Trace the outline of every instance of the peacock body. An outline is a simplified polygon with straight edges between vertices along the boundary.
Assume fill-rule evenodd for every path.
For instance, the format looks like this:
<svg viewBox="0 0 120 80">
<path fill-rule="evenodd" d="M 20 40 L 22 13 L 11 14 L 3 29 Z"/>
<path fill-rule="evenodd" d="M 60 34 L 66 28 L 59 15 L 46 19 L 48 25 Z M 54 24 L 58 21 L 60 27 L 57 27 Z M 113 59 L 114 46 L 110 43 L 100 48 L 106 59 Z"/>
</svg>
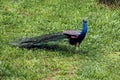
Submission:
<svg viewBox="0 0 120 80">
<path fill-rule="evenodd" d="M 87 21 L 85 20 L 83 20 L 83 28 L 81 32 L 77 30 L 70 30 L 62 32 L 57 33 L 53 33 L 40 36 L 29 38 L 24 38 L 18 39 L 12 42 L 10 42 L 11 45 L 16 46 L 23 48 L 27 48 L 38 47 L 40 44 L 45 43 L 52 41 L 56 41 L 66 38 L 68 38 L 69 42 L 71 45 L 76 45 L 74 46 L 79 47 L 80 44 L 84 39 L 86 35 L 88 29 L 87 26 Z"/>
</svg>

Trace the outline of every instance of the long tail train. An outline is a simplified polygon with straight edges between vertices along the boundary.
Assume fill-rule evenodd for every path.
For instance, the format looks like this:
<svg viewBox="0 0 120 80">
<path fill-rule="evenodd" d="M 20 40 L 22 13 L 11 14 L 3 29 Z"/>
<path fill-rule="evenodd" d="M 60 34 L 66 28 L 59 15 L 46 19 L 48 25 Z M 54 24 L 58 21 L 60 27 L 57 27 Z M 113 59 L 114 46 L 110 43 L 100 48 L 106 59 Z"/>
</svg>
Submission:
<svg viewBox="0 0 120 80">
<path fill-rule="evenodd" d="M 13 40 L 15 41 L 10 42 L 10 45 L 15 46 L 22 48 L 30 48 L 37 47 L 42 44 L 45 43 L 49 42 L 50 41 L 55 41 L 60 40 L 66 38 L 66 37 L 62 32 L 60 33 L 53 33 L 55 34 L 51 33 L 53 34 L 48 34 L 40 36 L 29 38 L 24 38 Z"/>
</svg>

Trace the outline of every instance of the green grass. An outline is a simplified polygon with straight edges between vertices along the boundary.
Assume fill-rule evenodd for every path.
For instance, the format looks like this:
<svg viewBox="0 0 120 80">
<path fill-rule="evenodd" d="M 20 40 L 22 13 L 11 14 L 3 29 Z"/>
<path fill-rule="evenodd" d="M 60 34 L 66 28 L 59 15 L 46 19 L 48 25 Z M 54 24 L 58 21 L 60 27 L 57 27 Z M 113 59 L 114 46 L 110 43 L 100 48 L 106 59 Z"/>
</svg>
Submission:
<svg viewBox="0 0 120 80">
<path fill-rule="evenodd" d="M 0 3 L 0 59 L 0 79 L 3 80 L 60 80 L 113 80 L 120 80 L 120 19 L 119 21 L 120 15 L 120 7 L 113 10 L 103 5 L 97 3 L 96 0 L 18 0 L 18 3 L 14 3 L 14 0 L 2 0 Z M 73 46 L 70 50 L 67 49 L 68 43 L 65 41 L 55 42 L 50 50 L 45 48 L 41 49 L 30 49 L 32 50 L 18 48 L 16 47 L 11 47 L 8 43 L 15 38 L 35 36 L 43 35 L 44 34 L 62 31 L 71 29 L 82 30 L 82 20 L 87 17 L 88 23 L 88 27 L 89 29 L 86 37 L 84 41 L 80 47 L 80 52 L 75 53 Z"/>
</svg>

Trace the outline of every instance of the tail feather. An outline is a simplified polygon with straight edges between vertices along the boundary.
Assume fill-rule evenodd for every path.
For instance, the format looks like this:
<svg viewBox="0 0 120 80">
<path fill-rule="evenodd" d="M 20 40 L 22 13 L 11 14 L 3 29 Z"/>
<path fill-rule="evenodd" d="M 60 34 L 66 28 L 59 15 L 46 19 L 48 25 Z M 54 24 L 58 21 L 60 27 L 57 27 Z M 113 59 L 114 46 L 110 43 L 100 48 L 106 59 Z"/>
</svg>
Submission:
<svg viewBox="0 0 120 80">
<path fill-rule="evenodd" d="M 26 48 L 36 47 L 40 45 L 41 44 L 46 43 L 50 41 L 55 41 L 60 40 L 66 38 L 66 36 L 62 33 L 57 33 L 53 34 L 52 32 L 52 34 L 48 34 L 40 36 L 29 38 L 25 38 L 17 39 L 14 41 L 9 43 L 13 46 L 16 46 Z"/>
</svg>

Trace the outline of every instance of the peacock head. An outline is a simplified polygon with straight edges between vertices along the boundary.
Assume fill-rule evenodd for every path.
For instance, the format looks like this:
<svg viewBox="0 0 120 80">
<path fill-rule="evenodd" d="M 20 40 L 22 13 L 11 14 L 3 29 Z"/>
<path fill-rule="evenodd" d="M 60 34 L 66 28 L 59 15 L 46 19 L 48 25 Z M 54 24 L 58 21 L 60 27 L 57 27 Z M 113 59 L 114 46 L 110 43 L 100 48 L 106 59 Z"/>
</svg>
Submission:
<svg viewBox="0 0 120 80">
<path fill-rule="evenodd" d="M 85 19 L 82 21 L 85 23 L 87 23 L 87 20 Z"/>
</svg>

